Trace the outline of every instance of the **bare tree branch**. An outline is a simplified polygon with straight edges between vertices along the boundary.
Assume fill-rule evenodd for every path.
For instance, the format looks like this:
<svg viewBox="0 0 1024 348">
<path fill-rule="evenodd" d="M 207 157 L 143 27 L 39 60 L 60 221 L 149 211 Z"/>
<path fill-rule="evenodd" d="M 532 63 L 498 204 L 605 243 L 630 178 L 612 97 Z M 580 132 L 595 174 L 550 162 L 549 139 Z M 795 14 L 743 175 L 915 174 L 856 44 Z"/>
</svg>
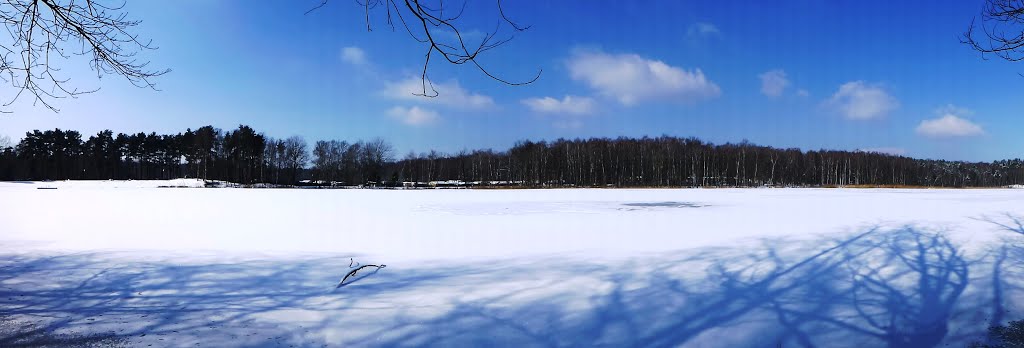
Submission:
<svg viewBox="0 0 1024 348">
<path fill-rule="evenodd" d="M 479 56 L 483 53 L 503 45 L 514 38 L 514 33 L 502 38 L 498 38 L 503 23 L 511 26 L 515 33 L 527 30 L 531 26 L 521 26 L 513 21 L 505 14 L 501 0 L 496 0 L 498 14 L 501 20 L 495 30 L 486 34 L 478 45 L 467 45 L 463 30 L 457 22 L 465 12 L 467 1 L 463 1 L 457 12 L 453 14 L 443 0 L 437 0 L 436 5 L 424 3 L 428 0 L 356 0 L 357 4 L 363 8 L 368 31 L 372 31 L 370 13 L 378 8 L 384 8 L 386 23 L 395 31 L 395 18 L 414 40 L 424 45 L 426 49 L 421 76 L 422 91 L 413 95 L 428 97 L 434 97 L 438 95 L 428 77 L 428 68 L 432 57 L 437 54 L 450 64 L 457 65 L 470 64 L 490 78 L 504 84 L 515 86 L 530 84 L 538 79 L 542 73 L 542 68 L 532 78 L 520 81 L 515 81 L 500 77 L 492 72 L 478 61 Z M 325 6 L 330 0 L 322 0 L 318 5 L 306 12 L 307 14 Z M 450 15 L 444 15 L 447 9 Z"/>
<path fill-rule="evenodd" d="M 68 85 L 70 78 L 60 76 L 59 60 L 67 60 L 75 56 L 88 56 L 90 68 L 101 78 L 104 74 L 120 75 L 137 87 L 156 88 L 150 79 L 165 74 L 170 70 L 150 70 L 148 61 L 140 61 L 136 56 L 140 50 L 157 49 L 149 42 L 143 42 L 130 30 L 139 25 L 140 21 L 127 19 L 123 2 L 111 5 L 102 0 L 2 0 L 0 4 L 0 19 L 5 25 L 11 40 L 6 42 L 0 42 L 0 78 L 18 90 L 12 99 L 5 101 L 4 106 L 10 106 L 26 91 L 33 96 L 33 104 L 40 104 L 55 112 L 59 110 L 51 103 L 52 99 L 73 98 L 96 90 L 80 90 Z"/>
<path fill-rule="evenodd" d="M 336 289 L 340 288 L 351 283 L 351 282 L 346 283 L 351 277 L 355 282 L 356 278 L 357 272 L 365 268 L 373 267 L 374 269 L 371 274 L 375 273 L 381 269 L 387 267 L 384 264 L 378 265 L 369 264 L 365 265 L 360 265 L 356 262 L 350 258 L 350 263 L 349 268 L 356 267 L 348 272 L 336 286 L 335 290 Z"/>
<path fill-rule="evenodd" d="M 998 57 L 1010 61 L 1019 61 L 1024 60 L 1024 0 L 986 0 L 985 6 L 980 16 L 980 21 L 976 17 L 961 38 L 961 42 L 982 53 L 983 57 L 987 54 L 993 54 Z"/>
</svg>

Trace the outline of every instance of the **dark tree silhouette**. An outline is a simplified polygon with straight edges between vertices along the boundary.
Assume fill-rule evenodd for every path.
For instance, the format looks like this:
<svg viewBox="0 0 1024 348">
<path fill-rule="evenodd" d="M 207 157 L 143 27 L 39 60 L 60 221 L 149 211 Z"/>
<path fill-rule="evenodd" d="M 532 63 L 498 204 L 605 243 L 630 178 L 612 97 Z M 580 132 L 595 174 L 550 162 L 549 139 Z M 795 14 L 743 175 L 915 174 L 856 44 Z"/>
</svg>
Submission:
<svg viewBox="0 0 1024 348">
<path fill-rule="evenodd" d="M 521 141 L 505 151 L 480 150 L 449 155 L 433 152 L 407 156 L 393 166 L 404 180 L 427 184 L 432 181 L 463 180 L 463 185 L 549 187 L 697 187 L 720 186 L 746 187 L 753 186 L 919 186 L 974 187 L 1001 186 L 1024 183 L 1024 161 L 1017 159 L 981 163 L 935 160 L 924 160 L 871 152 L 855 151 L 780 149 L 743 142 L 716 145 L 696 139 L 663 136 L 655 138 L 620 138 L 560 139 L 550 142 Z"/>
<path fill-rule="evenodd" d="M 233 171 L 229 176 L 231 181 L 249 184 L 257 182 L 260 179 L 259 174 L 263 165 L 263 159 L 266 143 L 266 139 L 264 135 L 245 125 L 240 125 L 239 128 L 224 135 L 223 142 L 225 157 Z"/>
<path fill-rule="evenodd" d="M 1010 61 L 1019 61 L 1024 60 L 1024 0 L 986 0 L 984 9 L 980 15 L 980 20 L 976 18 L 964 34 L 961 41 L 983 54 L 993 54 L 998 57 Z"/>
<path fill-rule="evenodd" d="M 287 169 L 291 183 L 295 183 L 299 181 L 299 177 L 302 169 L 305 168 L 309 159 L 309 153 L 307 143 L 301 136 L 292 136 L 287 139 L 282 141 L 283 147 L 283 169 Z"/>
<path fill-rule="evenodd" d="M 499 24 L 493 31 L 486 33 L 479 43 L 467 42 L 464 28 L 459 25 L 458 20 L 463 14 L 469 1 L 465 0 L 461 2 L 438 0 L 355 0 L 365 13 L 366 28 L 369 32 L 373 30 L 371 15 L 382 11 L 387 25 L 394 32 L 397 26 L 405 30 L 413 39 L 424 47 L 425 53 L 421 75 L 421 92 L 414 95 L 434 97 L 439 93 L 433 88 L 428 75 L 428 68 L 432 57 L 439 55 L 450 64 L 459 65 L 471 65 L 491 79 L 509 85 L 525 85 L 536 81 L 542 73 L 540 69 L 532 78 L 521 81 L 515 81 L 503 78 L 493 73 L 481 64 L 478 59 L 481 54 L 501 46 L 513 39 L 515 33 L 526 31 L 531 26 L 521 26 L 506 16 L 501 0 L 496 0 L 497 10 L 495 15 L 500 18 Z M 318 5 L 306 12 L 308 14 L 328 5 L 331 0 L 322 0 Z M 512 33 L 501 37 L 502 26 L 511 27 Z"/>
<path fill-rule="evenodd" d="M 60 65 L 81 56 L 88 57 L 90 67 L 100 78 L 105 74 L 120 75 L 137 87 L 154 88 L 150 79 L 170 71 L 148 68 L 149 62 L 136 58 L 141 50 L 155 49 L 150 42 L 144 42 L 132 31 L 141 21 L 128 19 L 123 4 L 100 0 L 10 0 L 0 3 L 0 18 L 6 26 L 11 39 L 0 44 L 0 78 L 11 84 L 17 92 L 8 100 L 4 100 L 4 106 L 10 106 L 25 92 L 32 96 L 34 104 L 41 104 L 53 111 L 60 111 L 50 102 L 54 99 L 73 97 L 96 90 L 81 90 L 70 85 L 70 78 L 61 74 Z"/>
<path fill-rule="evenodd" d="M 229 181 L 244 184 L 295 185 L 312 178 L 317 186 L 506 186 L 531 187 L 725 187 L 782 186 L 792 187 L 865 186 L 993 187 L 1024 184 L 1024 160 L 1015 159 L 981 162 L 927 160 L 862 151 L 780 149 L 743 142 L 717 145 L 694 138 L 670 137 L 562 139 L 551 141 L 522 141 L 503 151 L 486 149 L 447 154 L 432 151 L 395 158 L 394 147 L 382 138 L 351 142 L 342 140 L 316 141 L 311 150 L 303 138 L 273 139 L 244 124 L 228 132 L 208 126 L 175 134 L 115 134 L 107 129 L 87 138 L 72 130 L 29 131 L 14 148 L 0 146 L 0 180 L 159 179 L 186 177 Z"/>
<path fill-rule="evenodd" d="M 329 140 L 331 141 L 317 141 L 313 149 L 313 179 L 328 185 L 333 186 L 337 183 L 342 183 L 345 179 L 343 176 L 345 169 L 344 155 L 349 147 L 349 143 L 345 141 Z"/>
</svg>

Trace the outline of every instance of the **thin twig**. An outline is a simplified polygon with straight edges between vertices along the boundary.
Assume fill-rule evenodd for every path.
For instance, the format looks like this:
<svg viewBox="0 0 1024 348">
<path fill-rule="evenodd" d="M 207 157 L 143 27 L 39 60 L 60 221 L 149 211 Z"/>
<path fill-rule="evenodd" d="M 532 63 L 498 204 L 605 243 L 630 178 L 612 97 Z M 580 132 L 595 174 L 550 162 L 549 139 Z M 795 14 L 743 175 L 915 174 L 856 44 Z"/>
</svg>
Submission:
<svg viewBox="0 0 1024 348">
<path fill-rule="evenodd" d="M 446 5 L 442 0 L 438 0 L 438 7 L 425 4 L 423 0 L 356 0 L 357 4 L 364 8 L 367 31 L 371 30 L 370 12 L 379 5 L 385 8 L 387 23 L 394 29 L 393 13 L 410 36 L 416 41 L 426 46 L 421 73 L 421 91 L 413 95 L 435 98 L 438 94 L 429 80 L 428 71 L 432 56 L 436 53 L 449 63 L 455 65 L 461 65 L 469 63 L 486 76 L 503 84 L 514 86 L 526 85 L 538 81 L 544 69 L 539 69 L 536 75 L 525 81 L 514 81 L 499 76 L 488 69 L 478 61 L 478 57 L 483 53 L 506 44 L 513 39 L 514 34 L 502 39 L 494 39 L 499 33 L 503 23 L 511 27 L 514 32 L 524 32 L 531 26 L 521 26 L 509 18 L 504 11 L 501 0 L 496 0 L 497 10 L 500 21 L 494 31 L 487 34 L 475 48 L 467 44 L 463 32 L 457 21 L 463 14 L 468 2 L 464 0 L 458 13 L 452 16 L 445 16 L 444 12 Z M 311 12 L 325 6 L 329 0 L 322 0 L 319 4 L 307 12 Z M 454 39 L 446 41 L 442 33 L 450 33 Z M 405 20 L 408 15 L 409 21 Z"/>
</svg>

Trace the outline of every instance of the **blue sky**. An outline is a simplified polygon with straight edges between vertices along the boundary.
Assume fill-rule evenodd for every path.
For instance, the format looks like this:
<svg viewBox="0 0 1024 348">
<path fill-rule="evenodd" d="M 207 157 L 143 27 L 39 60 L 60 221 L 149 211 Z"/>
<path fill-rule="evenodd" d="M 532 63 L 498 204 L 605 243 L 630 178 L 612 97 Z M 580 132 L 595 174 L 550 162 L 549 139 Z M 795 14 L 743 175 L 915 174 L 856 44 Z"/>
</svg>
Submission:
<svg viewBox="0 0 1024 348">
<path fill-rule="evenodd" d="M 309 15 L 302 14 L 320 1 L 180 1 L 166 2 L 130 2 L 127 7 L 131 17 L 144 20 L 138 32 L 161 48 L 144 54 L 156 66 L 174 70 L 155 80 L 160 91 L 136 88 L 116 76 L 95 77 L 82 62 L 67 62 L 64 71 L 78 88 L 102 87 L 98 92 L 54 103 L 62 110 L 57 114 L 23 101 L 9 108 L 15 113 L 0 115 L 0 134 L 16 139 L 32 129 L 73 128 L 87 135 L 100 131 L 174 133 L 210 124 L 227 130 L 243 123 L 276 138 L 302 134 L 309 142 L 324 139 L 356 140 L 384 136 L 402 153 L 434 149 L 447 152 L 480 148 L 506 149 L 517 140 L 609 136 L 693 136 L 718 143 L 748 141 L 765 145 L 811 149 L 874 149 L 917 157 L 989 161 L 1024 156 L 1022 94 L 1024 65 L 983 58 L 960 43 L 958 38 L 981 8 L 983 1 L 767 1 L 753 2 L 649 1 L 595 2 L 587 0 L 505 2 L 507 15 L 532 27 L 508 44 L 481 57 L 480 61 L 503 78 L 524 81 L 543 68 L 542 78 L 529 86 L 511 87 L 494 82 L 469 66 L 455 67 L 437 61 L 428 72 L 442 95 L 431 99 L 410 96 L 426 51 L 404 32 L 389 30 L 380 11 L 370 18 L 375 30 L 367 33 L 362 9 L 350 1 L 336 1 Z M 472 1 L 460 23 L 471 34 L 493 30 L 500 20 L 491 1 Z"/>
</svg>

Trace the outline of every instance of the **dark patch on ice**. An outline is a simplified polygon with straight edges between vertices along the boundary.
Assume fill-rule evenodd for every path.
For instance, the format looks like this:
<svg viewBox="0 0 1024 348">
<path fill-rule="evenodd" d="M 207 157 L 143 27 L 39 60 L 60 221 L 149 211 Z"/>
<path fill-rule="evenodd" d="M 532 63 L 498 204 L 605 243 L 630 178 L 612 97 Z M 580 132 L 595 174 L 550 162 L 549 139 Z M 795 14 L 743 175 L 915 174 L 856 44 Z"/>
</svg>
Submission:
<svg viewBox="0 0 1024 348">
<path fill-rule="evenodd" d="M 129 347 L 126 337 L 120 336 L 110 332 L 86 334 L 80 334 L 76 332 L 68 333 L 55 333 L 54 329 L 59 328 L 63 323 L 53 323 L 47 325 L 19 322 L 12 319 L 0 316 L 0 346 L 5 347 L 99 347 Z M 94 320 L 93 317 L 87 320 Z"/>
<path fill-rule="evenodd" d="M 649 202 L 627 203 L 622 204 L 627 207 L 640 208 L 700 208 L 710 206 L 705 204 L 693 202 L 681 202 L 668 201 L 664 202 Z M 634 208 L 629 210 L 635 210 Z"/>
</svg>

